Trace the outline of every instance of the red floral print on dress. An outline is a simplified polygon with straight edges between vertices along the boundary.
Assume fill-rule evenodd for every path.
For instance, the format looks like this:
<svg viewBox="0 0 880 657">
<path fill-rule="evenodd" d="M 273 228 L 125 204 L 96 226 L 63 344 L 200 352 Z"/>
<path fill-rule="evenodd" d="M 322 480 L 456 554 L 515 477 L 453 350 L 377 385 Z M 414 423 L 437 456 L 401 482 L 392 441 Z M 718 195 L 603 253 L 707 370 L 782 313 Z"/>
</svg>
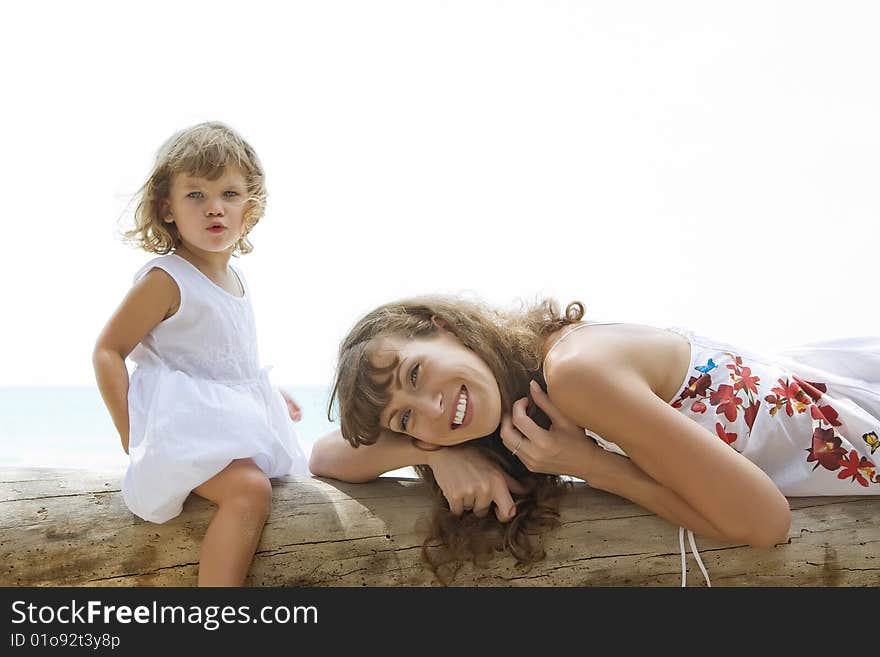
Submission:
<svg viewBox="0 0 880 657">
<path fill-rule="evenodd" d="M 752 375 L 750 367 L 744 367 L 738 372 L 734 372 L 735 377 L 734 390 L 739 390 L 744 389 L 753 393 L 758 394 L 758 385 L 760 382 L 760 377 Z"/>
<path fill-rule="evenodd" d="M 716 414 L 724 414 L 729 422 L 735 421 L 737 417 L 737 407 L 743 404 L 743 400 L 736 396 L 734 388 L 729 385 L 723 384 L 719 386 L 718 390 L 710 394 L 710 404 L 717 407 Z"/>
<path fill-rule="evenodd" d="M 711 373 L 723 372 L 710 358 L 706 365 L 695 367 L 700 375 L 690 377 L 687 384 L 671 406 L 681 409 L 686 401 L 691 400 L 689 411 L 696 414 L 705 414 L 710 406 L 715 407 L 715 414 L 730 423 L 736 421 L 741 410 L 750 434 L 758 415 L 761 405 L 766 403 L 770 416 L 774 416 L 783 409 L 788 418 L 808 412 L 813 425 L 813 433 L 807 459 L 808 463 L 815 463 L 813 470 L 820 468 L 837 473 L 840 480 L 849 479 L 863 486 L 873 483 L 880 484 L 880 475 L 875 464 L 866 457 L 861 457 L 855 449 L 849 453 L 835 427 L 843 426 L 838 413 L 829 403 L 824 403 L 828 389 L 825 383 L 807 381 L 796 376 L 779 378 L 768 394 L 762 400 L 760 396 L 761 378 L 753 373 L 751 367 L 744 365 L 741 356 L 725 351 L 730 360 L 725 366 L 731 383 L 713 384 Z M 719 420 L 714 427 L 719 438 L 733 448 L 738 439 L 738 434 L 727 430 L 726 424 Z"/>
<path fill-rule="evenodd" d="M 744 416 L 750 435 L 761 404 L 757 396 L 760 383 L 760 377 L 752 374 L 751 368 L 743 365 L 742 357 L 729 352 L 724 353 L 733 360 L 726 366 L 730 370 L 730 377 L 733 382 L 733 388 L 736 393 L 745 392 L 749 404 L 744 410 Z"/>
<path fill-rule="evenodd" d="M 823 421 L 833 426 L 838 427 L 843 425 L 838 419 L 838 413 L 829 405 L 819 406 L 815 404 L 810 406 L 811 417 L 816 420 Z"/>
<path fill-rule="evenodd" d="M 769 410 L 772 417 L 780 408 L 784 407 L 786 412 L 789 417 L 793 417 L 795 410 L 799 413 L 804 413 L 811 404 L 810 398 L 801 388 L 797 382 L 790 382 L 786 379 L 778 379 L 779 386 L 771 388 L 771 392 L 776 393 L 775 395 L 769 395 L 765 397 L 766 401 L 774 406 Z"/>
<path fill-rule="evenodd" d="M 842 446 L 842 441 L 840 437 L 835 435 L 834 429 L 823 429 L 818 427 L 813 431 L 812 442 L 812 447 L 806 450 L 809 454 L 807 462 L 816 462 L 814 470 L 820 466 L 832 471 L 839 469 L 841 467 L 842 457 L 846 456 L 847 452 Z"/>
<path fill-rule="evenodd" d="M 699 377 L 691 376 L 686 387 L 680 394 L 678 399 L 671 405 L 675 408 L 680 408 L 684 400 L 693 398 L 698 399 L 704 398 L 708 389 L 711 384 L 711 376 L 707 374 L 703 374 Z M 705 409 L 704 407 L 702 411 L 696 411 L 702 413 Z"/>
<path fill-rule="evenodd" d="M 847 458 L 840 458 L 840 464 L 844 469 L 838 473 L 838 479 L 845 479 L 850 476 L 852 482 L 856 481 L 864 487 L 868 487 L 870 481 L 874 480 L 875 476 L 875 465 L 866 457 L 860 456 L 856 450 L 852 450 Z"/>
<path fill-rule="evenodd" d="M 788 415 L 792 416 L 794 411 L 801 414 L 808 409 L 814 426 L 811 449 L 806 450 L 809 454 L 806 462 L 815 462 L 814 470 L 820 466 L 830 471 L 838 471 L 838 479 L 848 479 L 865 487 L 872 483 L 880 483 L 874 463 L 853 449 L 848 454 L 834 428 L 842 426 L 838 412 L 829 404 L 821 404 L 822 398 L 827 392 L 827 385 L 819 382 L 811 382 L 792 375 L 793 383 L 779 378 L 779 386 L 771 389 L 777 395 L 769 395 L 764 399 L 773 405 L 769 412 L 773 415 L 781 408 L 785 408 Z"/>
<path fill-rule="evenodd" d="M 792 377 L 800 387 L 814 402 L 810 407 L 811 416 L 816 420 L 824 421 L 832 426 L 838 427 L 843 425 L 838 419 L 838 414 L 832 406 L 828 405 L 818 405 L 823 394 L 827 392 L 827 386 L 822 383 L 809 382 L 794 375 Z"/>
<path fill-rule="evenodd" d="M 758 414 L 760 407 L 760 402 L 755 402 L 748 406 L 745 410 L 744 414 L 746 422 L 750 433 L 753 426 L 755 420 Z"/>
<path fill-rule="evenodd" d="M 716 422 L 715 428 L 718 435 L 724 442 L 730 445 L 737 440 L 737 433 L 728 433 L 724 430 L 724 426 L 720 422 Z"/>
<path fill-rule="evenodd" d="M 687 384 L 672 405 L 675 408 L 682 408 L 686 400 L 693 399 L 688 409 L 695 414 L 704 414 L 710 405 L 716 408 L 716 415 L 723 415 L 728 423 L 735 422 L 739 415 L 739 410 L 743 410 L 744 418 L 750 434 L 762 403 L 757 396 L 761 378 L 753 374 L 751 368 L 743 365 L 742 357 L 729 352 L 724 352 L 732 361 L 726 365 L 731 383 L 724 383 L 713 389 L 712 373 L 718 367 L 712 358 L 704 365 L 694 367 L 701 375 L 690 377 Z M 716 424 L 716 434 L 730 446 L 738 439 L 738 433 L 726 431 L 727 427 L 720 422 Z"/>
<path fill-rule="evenodd" d="M 801 378 L 796 375 L 792 375 L 792 377 L 795 381 L 814 402 L 818 402 L 823 393 L 827 393 L 827 385 L 821 383 L 809 382 Z"/>
</svg>

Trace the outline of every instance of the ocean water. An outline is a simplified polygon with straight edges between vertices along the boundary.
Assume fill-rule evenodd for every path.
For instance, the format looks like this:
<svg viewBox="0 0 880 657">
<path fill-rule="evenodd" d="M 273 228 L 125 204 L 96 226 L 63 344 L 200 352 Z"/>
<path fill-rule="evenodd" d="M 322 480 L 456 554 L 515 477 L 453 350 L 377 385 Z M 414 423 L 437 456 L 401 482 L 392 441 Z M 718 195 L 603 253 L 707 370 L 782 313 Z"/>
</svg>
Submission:
<svg viewBox="0 0 880 657">
<path fill-rule="evenodd" d="M 96 386 L 60 386 L 56 387 L 0 387 L 0 466 L 80 468 L 85 469 L 123 471 L 129 461 Z M 315 386 L 280 385 L 295 399 L 302 409 L 304 418 L 294 426 L 300 443 L 307 456 L 318 438 L 337 428 L 338 424 L 328 420 L 326 409 L 330 391 L 328 387 Z M 395 476 L 415 476 L 411 468 L 388 473 Z"/>
</svg>

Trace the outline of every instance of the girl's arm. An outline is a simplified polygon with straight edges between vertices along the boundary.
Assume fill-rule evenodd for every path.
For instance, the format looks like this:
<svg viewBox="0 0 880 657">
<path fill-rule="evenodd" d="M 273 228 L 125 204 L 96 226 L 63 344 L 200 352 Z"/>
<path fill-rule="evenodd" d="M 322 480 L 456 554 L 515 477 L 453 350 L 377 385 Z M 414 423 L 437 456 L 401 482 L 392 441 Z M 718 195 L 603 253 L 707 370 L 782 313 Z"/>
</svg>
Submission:
<svg viewBox="0 0 880 657">
<path fill-rule="evenodd" d="M 573 351 L 557 361 L 546 379 L 554 381 L 549 396 L 561 412 L 578 425 L 587 427 L 621 447 L 633 461 L 629 466 L 617 459 L 596 459 L 584 465 L 583 477 L 601 487 L 630 499 L 676 522 L 687 517 L 694 530 L 702 517 L 709 526 L 702 532 L 731 540 L 744 541 L 755 546 L 771 546 L 785 540 L 790 526 L 790 509 L 786 499 L 766 473 L 706 430 L 671 407 L 656 395 L 634 365 L 614 349 Z"/>
<path fill-rule="evenodd" d="M 425 465 L 431 467 L 435 479 L 446 499 L 452 512 L 459 515 L 466 509 L 472 509 L 477 516 L 485 516 L 494 502 L 496 516 L 503 522 L 512 519 L 516 509 L 511 492 L 522 494 L 526 492 L 525 487 L 501 470 L 499 466 L 473 447 L 461 446 L 427 450 L 416 447 L 410 438 L 386 430 L 382 431 L 374 444 L 352 447 L 342 436 L 340 431 L 336 430 L 320 438 L 313 446 L 308 469 L 315 475 L 356 483 L 371 481 L 383 473 L 408 466 Z"/>
<path fill-rule="evenodd" d="M 134 285 L 107 323 L 97 339 L 93 353 L 93 364 L 98 387 L 120 437 L 124 451 L 128 454 L 129 428 L 128 403 L 127 397 L 129 381 L 125 358 L 152 328 L 176 311 L 180 302 L 179 288 L 169 274 L 158 268 L 150 271 Z"/>
</svg>

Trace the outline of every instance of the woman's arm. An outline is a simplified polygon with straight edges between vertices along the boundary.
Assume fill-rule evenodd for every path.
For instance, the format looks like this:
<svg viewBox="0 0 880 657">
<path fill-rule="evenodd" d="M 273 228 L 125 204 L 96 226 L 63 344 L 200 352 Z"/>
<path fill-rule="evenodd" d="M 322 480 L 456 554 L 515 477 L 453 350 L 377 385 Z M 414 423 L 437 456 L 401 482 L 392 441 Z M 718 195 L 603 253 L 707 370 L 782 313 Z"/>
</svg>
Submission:
<svg viewBox="0 0 880 657">
<path fill-rule="evenodd" d="M 314 475 L 331 478 L 353 483 L 361 483 L 371 481 L 384 473 L 409 466 L 422 465 L 429 465 L 429 456 L 433 453 L 416 447 L 409 438 L 386 430 L 382 430 L 375 443 L 354 448 L 343 436 L 338 429 L 316 440 L 313 446 L 310 457 L 309 468 Z"/>
<path fill-rule="evenodd" d="M 678 494 L 649 477 L 628 458 L 606 451 L 585 435 L 583 429 L 561 413 L 540 388 L 532 382 L 531 390 L 534 401 L 552 421 L 551 427 L 546 431 L 533 422 L 525 413 L 528 400 L 524 398 L 514 404 L 512 415 L 503 417 L 501 436 L 508 449 L 516 450 L 519 457 L 530 471 L 574 476 L 584 480 L 591 487 L 607 491 L 626 498 L 639 505 L 680 526 L 684 526 L 701 535 L 721 539 L 727 538 L 720 532 Z"/>
<path fill-rule="evenodd" d="M 481 517 L 487 514 L 494 502 L 497 519 L 505 522 L 513 517 L 516 509 L 511 492 L 522 494 L 527 491 L 524 486 L 501 470 L 499 466 L 473 447 L 461 446 L 427 450 L 416 447 L 410 438 L 383 429 L 375 443 L 354 448 L 343 438 L 340 431 L 336 430 L 320 438 L 313 446 L 308 469 L 315 475 L 356 483 L 371 481 L 382 473 L 408 466 L 426 465 L 431 468 L 436 482 L 447 500 L 451 512 L 458 515 L 469 509 Z"/>
<path fill-rule="evenodd" d="M 716 529 L 717 535 L 757 546 L 770 546 L 785 540 L 790 524 L 790 510 L 786 499 L 766 473 L 706 430 L 671 407 L 654 394 L 646 380 L 628 360 L 612 349 L 575 352 L 557 361 L 552 374 L 553 388 L 548 394 L 559 410 L 578 425 L 587 427 L 623 448 L 641 474 L 629 468 L 598 466 L 594 472 L 584 472 L 603 486 L 650 508 L 674 508 L 674 495 Z M 651 481 L 672 494 L 664 494 Z"/>
<path fill-rule="evenodd" d="M 93 364 L 98 387 L 120 437 L 124 451 L 128 453 L 129 442 L 128 389 L 129 382 L 125 359 L 146 334 L 180 305 L 179 289 L 171 277 L 161 269 L 153 269 L 136 284 L 132 288 L 99 335 L 93 353 Z"/>
<path fill-rule="evenodd" d="M 606 451 L 599 447 L 599 453 L 584 469 L 584 478 L 589 477 L 588 483 L 593 487 L 624 497 L 676 525 L 685 527 L 699 535 L 721 540 L 729 539 L 682 497 L 669 488 L 660 484 L 637 466 L 632 460 L 621 455 Z"/>
</svg>

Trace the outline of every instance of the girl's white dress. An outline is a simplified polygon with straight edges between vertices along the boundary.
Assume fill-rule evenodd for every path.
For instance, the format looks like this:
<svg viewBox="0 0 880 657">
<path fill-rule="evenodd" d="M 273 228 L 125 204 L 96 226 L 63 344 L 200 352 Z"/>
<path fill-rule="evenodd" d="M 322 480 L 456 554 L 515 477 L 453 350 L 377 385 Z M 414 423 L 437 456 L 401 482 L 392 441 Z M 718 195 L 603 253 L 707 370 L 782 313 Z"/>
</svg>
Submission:
<svg viewBox="0 0 880 657">
<path fill-rule="evenodd" d="M 259 366 L 254 318 L 248 287 L 239 269 L 230 265 L 241 285 L 243 296 L 237 297 L 222 289 L 186 260 L 173 254 L 153 259 L 134 276 L 135 282 L 155 268 L 161 268 L 175 280 L 180 291 L 180 306 L 176 313 L 153 328 L 129 356 L 136 366 L 131 376 L 128 397 L 130 428 L 129 452 L 130 462 L 123 479 L 122 490 L 125 503 L 133 513 L 146 520 L 160 524 L 178 515 L 189 492 L 224 469 L 233 459 L 250 458 L 269 478 L 308 472 L 307 461 L 294 432 L 285 401 L 269 382 L 268 369 Z"/>
</svg>

